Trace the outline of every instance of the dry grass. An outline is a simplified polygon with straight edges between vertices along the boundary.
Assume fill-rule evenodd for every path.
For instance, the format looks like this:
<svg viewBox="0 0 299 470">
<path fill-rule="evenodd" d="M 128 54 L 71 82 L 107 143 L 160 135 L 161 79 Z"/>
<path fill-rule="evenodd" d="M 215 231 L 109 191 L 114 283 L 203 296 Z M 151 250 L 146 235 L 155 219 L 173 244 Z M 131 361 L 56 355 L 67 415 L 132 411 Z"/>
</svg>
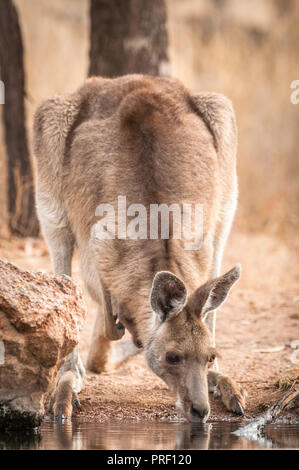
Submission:
<svg viewBox="0 0 299 470">
<path fill-rule="evenodd" d="M 284 377 L 280 379 L 275 383 L 276 388 L 277 388 L 280 390 L 288 390 L 292 388 L 297 384 L 299 383 L 299 377 L 295 379 L 287 377 Z"/>
</svg>

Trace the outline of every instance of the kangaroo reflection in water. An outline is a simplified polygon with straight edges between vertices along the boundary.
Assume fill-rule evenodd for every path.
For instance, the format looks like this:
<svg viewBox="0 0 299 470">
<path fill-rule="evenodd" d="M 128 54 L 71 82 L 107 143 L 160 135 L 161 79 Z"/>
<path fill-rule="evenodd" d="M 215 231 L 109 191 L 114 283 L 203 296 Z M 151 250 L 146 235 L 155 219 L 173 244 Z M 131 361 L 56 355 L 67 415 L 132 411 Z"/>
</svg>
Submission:
<svg viewBox="0 0 299 470">
<path fill-rule="evenodd" d="M 237 423 L 211 423 L 199 424 L 177 423 L 120 423 L 80 423 L 71 421 L 64 423 L 49 423 L 42 428 L 42 440 L 40 448 L 45 449 L 53 448 L 58 449 L 104 449 L 108 450 L 141 449 L 151 449 L 155 450 L 162 449 L 242 449 L 260 448 L 257 444 L 232 434 L 237 427 Z"/>
<path fill-rule="evenodd" d="M 80 450 L 86 449 L 111 450 L 136 449 L 136 450 L 147 449 L 157 450 L 170 449 L 178 450 L 185 449 L 258 449 L 263 447 L 272 448 L 294 448 L 299 446 L 299 427 L 290 425 L 280 426 L 269 425 L 265 430 L 264 440 L 254 442 L 231 433 L 238 427 L 238 423 L 213 423 L 197 424 L 160 422 L 156 423 L 151 422 L 145 423 L 98 423 L 69 421 L 62 423 L 45 421 L 38 433 L 13 432 L 0 435 L 0 449 L 37 449 L 41 450 L 52 449 L 63 450 L 61 449 Z"/>
<path fill-rule="evenodd" d="M 46 427 L 42 432 L 43 437 L 41 447 L 45 449 L 52 445 L 58 449 L 105 449 L 109 450 L 118 449 L 187 449 L 191 448 L 198 449 L 209 449 L 212 424 L 191 425 L 187 424 L 167 423 L 128 423 L 125 425 L 117 423 L 107 423 L 103 424 L 95 423 L 79 423 L 69 421 L 65 423 L 54 423 L 52 429 Z"/>
</svg>

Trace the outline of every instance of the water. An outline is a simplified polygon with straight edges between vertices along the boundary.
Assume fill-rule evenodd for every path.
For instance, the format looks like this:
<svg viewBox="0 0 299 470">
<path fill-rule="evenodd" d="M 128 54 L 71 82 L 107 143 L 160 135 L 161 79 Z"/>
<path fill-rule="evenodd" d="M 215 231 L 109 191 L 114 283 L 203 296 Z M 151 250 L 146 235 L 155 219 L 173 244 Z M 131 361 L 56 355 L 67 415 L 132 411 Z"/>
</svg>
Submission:
<svg viewBox="0 0 299 470">
<path fill-rule="evenodd" d="M 151 449 L 155 450 L 170 449 L 228 449 L 299 448 L 299 425 L 268 425 L 265 429 L 263 438 L 258 441 L 253 441 L 244 437 L 233 434 L 239 426 L 235 423 L 222 422 L 193 425 L 185 423 L 151 423 L 147 422 L 137 423 L 103 423 L 75 421 L 62 424 L 50 421 L 45 421 L 37 433 L 27 432 L 20 433 L 12 432 L 0 435 L 0 449 L 37 449 L 41 450 L 52 449 L 78 450 L 89 449 L 110 450 L 133 449 Z"/>
</svg>

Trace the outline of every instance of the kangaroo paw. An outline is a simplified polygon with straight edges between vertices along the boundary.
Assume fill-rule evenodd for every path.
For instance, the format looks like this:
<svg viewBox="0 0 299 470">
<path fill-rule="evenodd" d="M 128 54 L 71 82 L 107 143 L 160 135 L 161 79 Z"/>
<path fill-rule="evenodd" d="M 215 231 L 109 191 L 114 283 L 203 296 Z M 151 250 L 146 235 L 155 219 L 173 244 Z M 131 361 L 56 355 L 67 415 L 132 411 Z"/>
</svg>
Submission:
<svg viewBox="0 0 299 470">
<path fill-rule="evenodd" d="M 80 402 L 77 395 L 81 390 L 83 386 L 83 381 L 85 373 L 85 370 L 76 347 L 73 352 L 69 354 L 60 369 L 58 375 L 58 382 L 52 398 L 52 407 L 55 418 L 61 421 L 71 418 L 73 409 L 73 406 L 80 406 Z"/>
<path fill-rule="evenodd" d="M 73 392 L 74 381 L 74 377 L 72 371 L 68 371 L 62 375 L 59 380 L 54 394 L 54 398 L 53 411 L 55 419 L 61 422 L 67 419 L 70 419 L 72 415 L 73 405 L 73 398 L 74 390 Z"/>
<path fill-rule="evenodd" d="M 235 382 L 226 376 L 220 376 L 217 381 L 216 392 L 221 399 L 227 409 L 239 415 L 244 415 L 245 410 L 246 398 L 246 394 L 242 388 Z"/>
</svg>

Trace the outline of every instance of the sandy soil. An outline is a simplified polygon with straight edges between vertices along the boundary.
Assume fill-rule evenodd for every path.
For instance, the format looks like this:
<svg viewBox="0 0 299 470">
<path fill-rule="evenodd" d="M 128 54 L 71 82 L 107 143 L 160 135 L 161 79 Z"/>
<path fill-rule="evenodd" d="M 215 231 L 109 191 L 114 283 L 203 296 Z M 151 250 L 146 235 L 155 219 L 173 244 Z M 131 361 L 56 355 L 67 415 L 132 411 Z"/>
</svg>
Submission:
<svg viewBox="0 0 299 470">
<path fill-rule="evenodd" d="M 229 299 L 219 311 L 217 321 L 217 348 L 221 354 L 220 370 L 240 382 L 246 388 L 248 395 L 245 419 L 254 417 L 280 398 L 284 391 L 276 385 L 279 380 L 286 379 L 294 380 L 299 377 L 299 354 L 290 345 L 292 341 L 299 340 L 299 287 L 298 240 L 292 239 L 283 241 L 264 234 L 247 234 L 234 232 L 231 236 L 226 251 L 223 266 L 223 271 L 230 268 L 237 262 L 241 262 L 243 269 L 242 279 L 233 290 Z M 164 383 L 149 370 L 141 354 L 131 358 L 110 373 L 98 375 L 87 372 L 85 387 L 80 396 L 81 402 L 81 410 L 75 411 L 76 415 L 87 419 L 106 420 L 172 420 L 178 417 L 174 405 L 174 400 Z M 0 240 L 0 257 L 10 260 L 27 269 L 51 271 L 47 249 L 42 241 L 28 240 Z M 87 298 L 89 316 L 82 337 L 80 348 L 83 360 L 86 361 L 95 314 L 95 307 L 91 300 Z M 211 397 L 211 420 L 241 420 L 224 409 L 221 402 Z M 74 259 L 74 277 L 81 283 L 77 261 Z M 293 362 L 297 355 L 297 363 Z"/>
</svg>

